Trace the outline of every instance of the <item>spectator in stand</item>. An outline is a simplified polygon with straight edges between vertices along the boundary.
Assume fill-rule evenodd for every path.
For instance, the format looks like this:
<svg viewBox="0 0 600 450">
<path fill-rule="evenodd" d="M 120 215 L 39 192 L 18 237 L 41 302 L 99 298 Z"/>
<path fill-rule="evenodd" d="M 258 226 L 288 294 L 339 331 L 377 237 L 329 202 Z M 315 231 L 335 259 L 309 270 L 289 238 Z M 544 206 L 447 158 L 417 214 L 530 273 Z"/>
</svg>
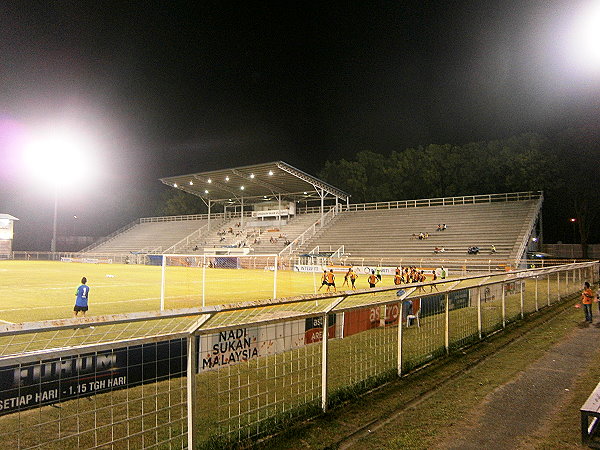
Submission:
<svg viewBox="0 0 600 450">
<path fill-rule="evenodd" d="M 468 248 L 467 253 L 470 254 L 477 255 L 479 253 L 480 249 L 480 248 L 476 246 L 473 246 Z"/>
<path fill-rule="evenodd" d="M 436 231 L 442 231 L 442 227 L 440 223 L 439 225 L 438 223 Z"/>
<path fill-rule="evenodd" d="M 445 231 L 447 228 L 446 224 L 444 224 L 446 223 L 442 224 L 442 228 L 441 231 Z"/>
<path fill-rule="evenodd" d="M 497 252 L 496 248 L 494 244 L 492 244 L 491 247 L 491 254 L 495 254 Z"/>
<path fill-rule="evenodd" d="M 424 233 L 420 232 L 418 235 L 418 239 L 421 240 L 425 239 L 425 237 Z"/>
</svg>

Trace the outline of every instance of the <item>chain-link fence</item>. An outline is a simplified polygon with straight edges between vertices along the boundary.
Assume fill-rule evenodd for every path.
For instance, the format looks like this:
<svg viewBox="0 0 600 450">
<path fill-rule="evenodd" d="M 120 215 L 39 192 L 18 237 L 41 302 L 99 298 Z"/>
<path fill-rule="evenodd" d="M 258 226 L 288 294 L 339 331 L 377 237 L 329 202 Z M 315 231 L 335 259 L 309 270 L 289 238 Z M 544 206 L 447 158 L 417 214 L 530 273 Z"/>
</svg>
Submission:
<svg viewBox="0 0 600 450">
<path fill-rule="evenodd" d="M 297 298 L 163 312 L 141 313 L 28 323 L 0 325 L 0 440 L 8 448 L 188 448 L 221 446 L 270 434 L 297 420 L 313 416 L 342 401 L 495 332 L 537 310 L 581 291 L 583 281 L 598 282 L 598 264 L 590 262 L 479 276 L 440 280 L 430 283 L 352 291 Z"/>
</svg>

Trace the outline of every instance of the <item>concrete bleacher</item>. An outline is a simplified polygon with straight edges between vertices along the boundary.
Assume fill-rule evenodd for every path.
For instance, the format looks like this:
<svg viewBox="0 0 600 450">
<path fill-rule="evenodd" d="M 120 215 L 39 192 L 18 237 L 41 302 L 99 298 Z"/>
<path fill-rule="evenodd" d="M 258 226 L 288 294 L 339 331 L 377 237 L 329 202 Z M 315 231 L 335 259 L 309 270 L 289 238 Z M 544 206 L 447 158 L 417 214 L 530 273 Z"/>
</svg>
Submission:
<svg viewBox="0 0 600 450">
<path fill-rule="evenodd" d="M 167 221 L 147 222 L 139 223 L 99 245 L 90 249 L 89 252 L 98 253 L 114 254 L 136 252 L 161 252 L 207 224 L 207 220 L 181 220 L 179 221 Z"/>
<path fill-rule="evenodd" d="M 458 205 L 341 212 L 335 220 L 301 247 L 297 254 L 307 253 L 318 245 L 321 251 L 329 249 L 334 251 L 344 245 L 345 257 L 356 264 L 363 259 L 372 264 L 378 260 L 395 261 L 460 260 L 472 263 L 493 261 L 498 264 L 508 264 L 520 255 L 516 254 L 530 229 L 530 224 L 538 209 L 538 200 L 515 201 Z M 467 248 L 476 245 L 481 249 L 478 255 L 467 254 Z M 422 233 L 429 233 L 428 239 L 420 240 L 412 235 Z M 436 231 L 437 225 L 446 223 L 446 231 Z M 446 249 L 443 253 L 433 253 L 436 247 Z M 493 244 L 497 252 L 490 252 Z"/>
<path fill-rule="evenodd" d="M 210 233 L 198 244 L 200 252 L 204 248 L 234 247 L 241 246 L 250 248 L 252 252 L 258 254 L 274 254 L 278 253 L 284 249 L 286 240 L 292 241 L 320 218 L 320 214 L 303 214 L 294 216 L 280 226 L 269 226 L 265 227 L 249 226 L 241 226 L 241 222 L 239 217 L 234 218 L 218 226 L 212 227 Z M 189 253 L 194 253 L 193 249 L 195 246 L 192 242 L 186 249 Z M 226 234 L 218 234 L 224 230 Z M 236 226 L 239 222 L 240 226 Z"/>
</svg>

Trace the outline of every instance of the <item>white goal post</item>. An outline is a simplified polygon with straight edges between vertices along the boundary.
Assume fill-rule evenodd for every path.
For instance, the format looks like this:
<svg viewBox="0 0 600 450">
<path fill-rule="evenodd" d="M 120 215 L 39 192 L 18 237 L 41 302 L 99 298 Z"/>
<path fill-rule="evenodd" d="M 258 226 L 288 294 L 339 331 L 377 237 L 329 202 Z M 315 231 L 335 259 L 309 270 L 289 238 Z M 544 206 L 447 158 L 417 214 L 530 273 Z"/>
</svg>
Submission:
<svg viewBox="0 0 600 450">
<path fill-rule="evenodd" d="M 279 254 L 236 254 L 232 255 L 214 254 L 162 254 L 161 275 L 160 308 L 162 312 L 165 308 L 165 288 L 168 283 L 167 274 L 167 268 L 176 266 L 198 269 L 198 280 L 201 280 L 201 291 L 197 293 L 202 299 L 202 307 L 206 306 L 206 296 L 207 270 L 212 270 L 227 269 L 231 270 L 256 269 L 273 272 L 273 299 L 277 298 L 277 285 L 279 258 Z"/>
</svg>

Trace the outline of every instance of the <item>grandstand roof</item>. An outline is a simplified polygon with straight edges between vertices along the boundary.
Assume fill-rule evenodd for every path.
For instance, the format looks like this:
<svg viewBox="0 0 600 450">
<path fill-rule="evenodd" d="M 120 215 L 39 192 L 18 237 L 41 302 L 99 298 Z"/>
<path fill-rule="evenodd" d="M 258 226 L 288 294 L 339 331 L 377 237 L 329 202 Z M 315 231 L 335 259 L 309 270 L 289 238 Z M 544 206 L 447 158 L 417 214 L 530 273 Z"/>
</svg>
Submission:
<svg viewBox="0 0 600 450">
<path fill-rule="evenodd" d="M 282 199 L 295 201 L 304 200 L 316 200 L 322 198 L 337 198 L 347 202 L 349 197 L 347 193 L 282 161 L 266 163 L 169 177 L 159 179 L 165 184 L 203 198 L 212 202 L 226 203 L 239 203 L 242 199 L 248 203 L 254 203 L 267 199 L 276 199 L 280 194 Z"/>
</svg>

